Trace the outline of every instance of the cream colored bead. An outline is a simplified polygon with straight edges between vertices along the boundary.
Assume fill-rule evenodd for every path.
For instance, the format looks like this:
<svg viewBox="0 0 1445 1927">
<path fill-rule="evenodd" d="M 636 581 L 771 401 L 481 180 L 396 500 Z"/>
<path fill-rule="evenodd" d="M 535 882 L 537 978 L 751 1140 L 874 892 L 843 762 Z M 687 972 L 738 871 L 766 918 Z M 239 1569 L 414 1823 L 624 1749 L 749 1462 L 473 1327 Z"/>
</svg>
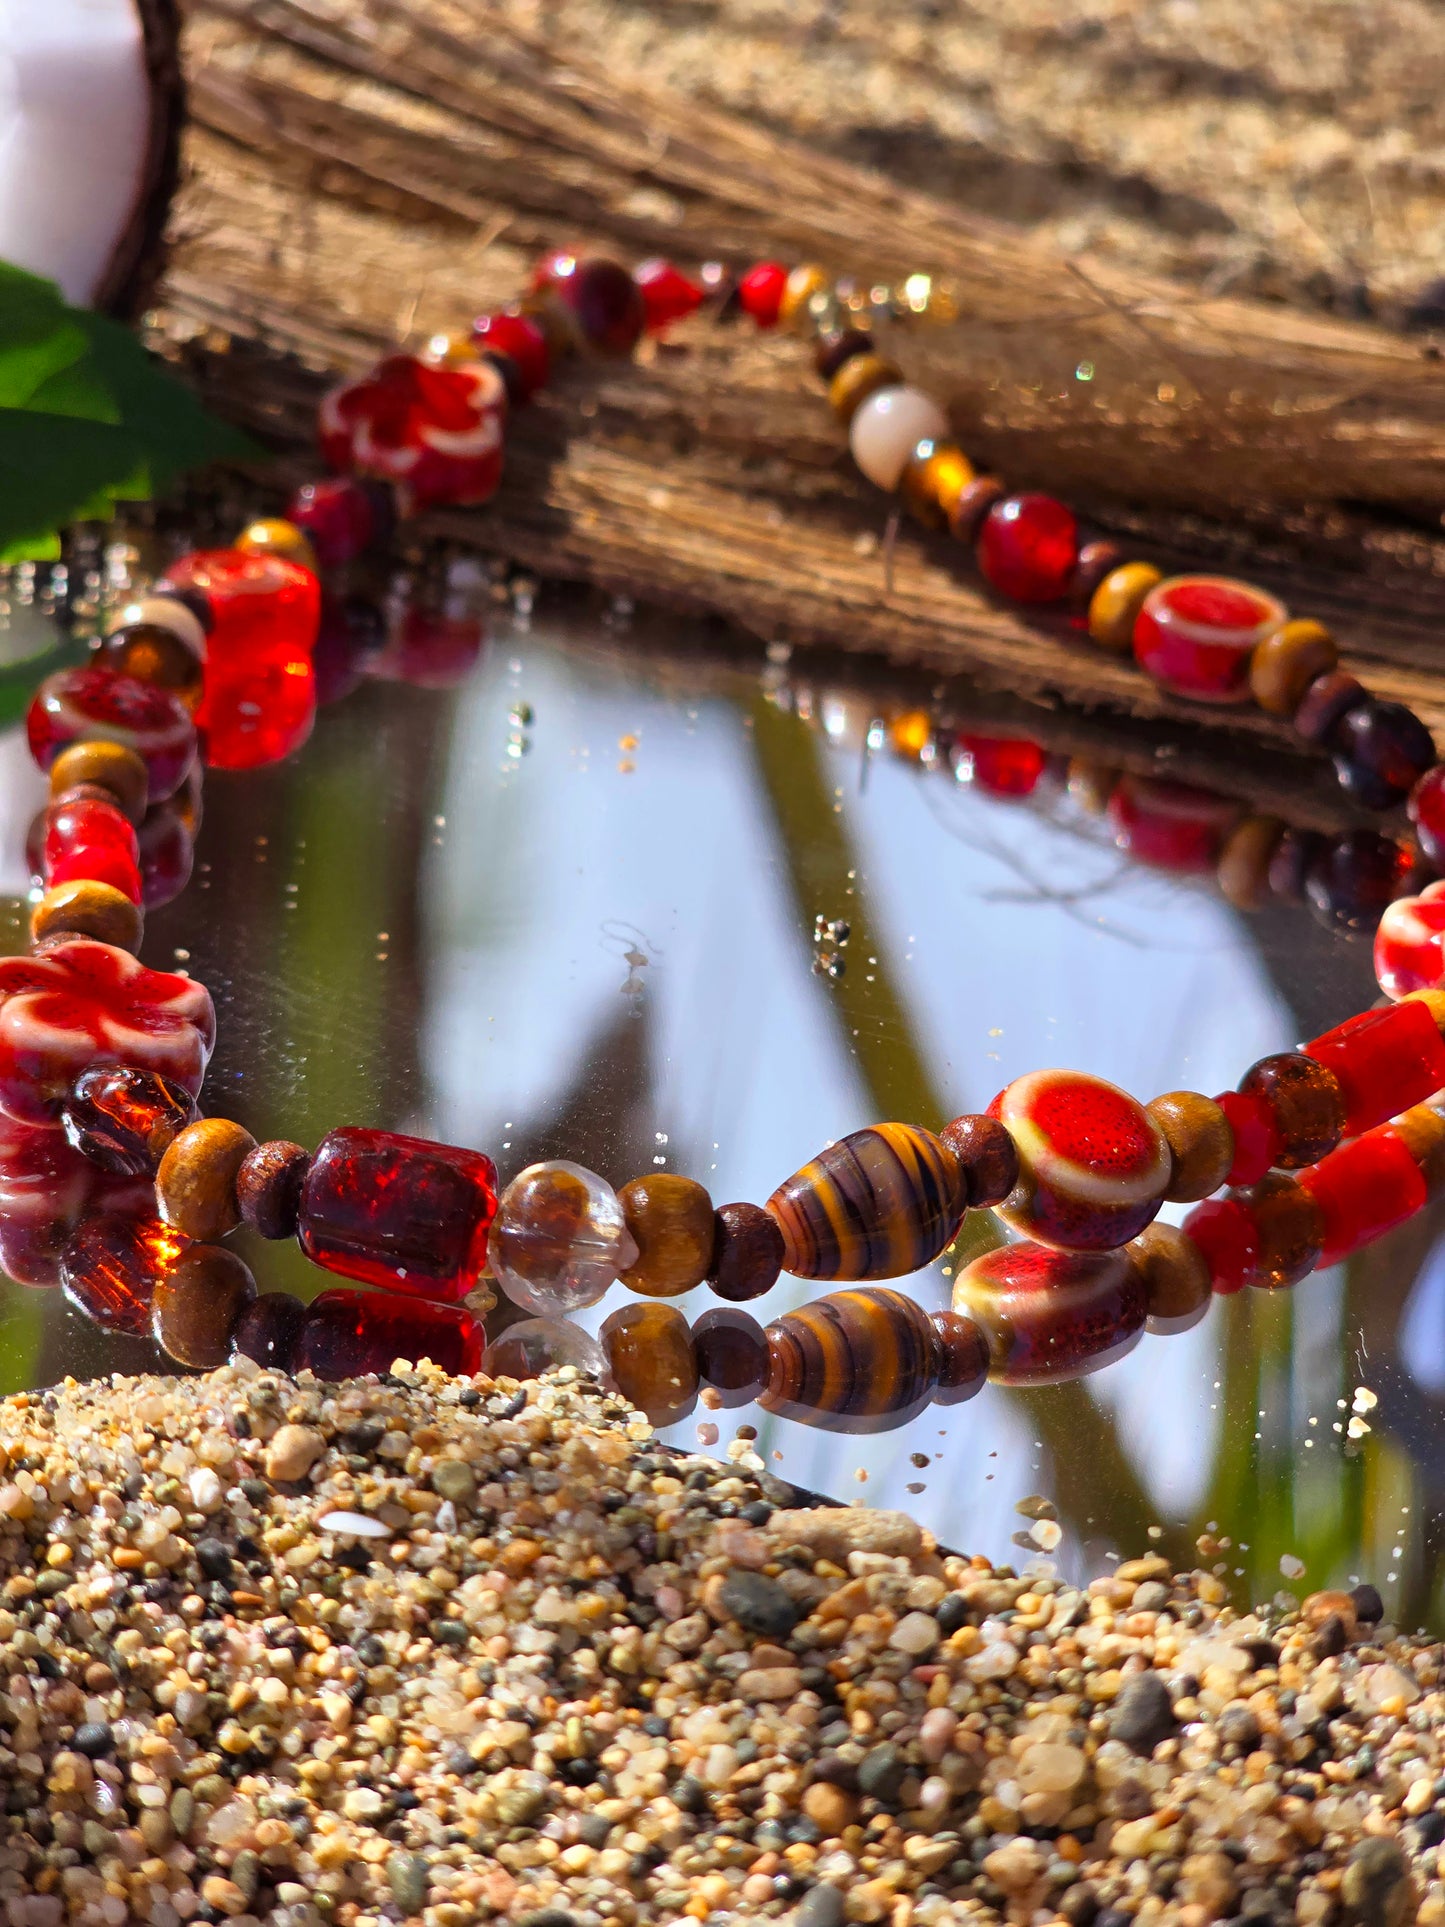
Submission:
<svg viewBox="0 0 1445 1927">
<path fill-rule="evenodd" d="M 878 389 L 859 406 L 850 425 L 850 449 L 861 472 L 878 487 L 890 491 L 896 490 L 910 457 L 921 440 L 939 441 L 948 433 L 948 420 L 942 408 L 925 392 L 904 384 Z"/>
<path fill-rule="evenodd" d="M 125 605 L 107 625 L 107 635 L 138 626 L 149 626 L 163 629 L 177 638 L 199 659 L 204 661 L 207 652 L 206 633 L 202 623 L 191 609 L 177 598 L 158 595 L 144 597 Z"/>
</svg>

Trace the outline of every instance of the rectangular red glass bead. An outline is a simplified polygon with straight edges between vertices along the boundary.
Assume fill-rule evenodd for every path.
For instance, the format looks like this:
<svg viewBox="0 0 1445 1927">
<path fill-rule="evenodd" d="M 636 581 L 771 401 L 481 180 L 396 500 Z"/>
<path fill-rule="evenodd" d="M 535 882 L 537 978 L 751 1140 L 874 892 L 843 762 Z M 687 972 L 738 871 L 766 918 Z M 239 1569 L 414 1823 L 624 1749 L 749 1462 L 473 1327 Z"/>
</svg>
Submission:
<svg viewBox="0 0 1445 1927">
<path fill-rule="evenodd" d="M 305 1174 L 297 1232 L 303 1252 L 316 1264 L 344 1276 L 420 1298 L 459 1301 L 475 1288 L 487 1258 L 488 1232 L 496 1210 L 496 1172 L 490 1159 L 474 1151 L 382 1131 L 348 1127 L 332 1131 L 318 1148 Z"/>
<path fill-rule="evenodd" d="M 479 1321 L 463 1308 L 411 1299 L 391 1293 L 333 1288 L 320 1294 L 308 1307 L 295 1346 L 292 1370 L 309 1369 L 328 1382 L 388 1370 L 399 1357 L 415 1364 L 426 1358 L 452 1375 L 472 1375 L 479 1369 L 485 1338 Z"/>
<path fill-rule="evenodd" d="M 1389 1125 L 1382 1125 L 1337 1149 L 1313 1167 L 1299 1172 L 1297 1182 L 1313 1196 L 1324 1218 L 1325 1240 L 1317 1268 L 1333 1265 L 1413 1216 L 1427 1202 L 1428 1190 L 1424 1175 L 1404 1139 Z"/>
<path fill-rule="evenodd" d="M 1408 1000 L 1360 1014 L 1304 1045 L 1304 1052 L 1335 1074 L 1343 1090 L 1347 1111 L 1345 1131 L 1351 1138 L 1384 1122 L 1445 1086 L 1445 1043 L 1425 1002 Z"/>
</svg>

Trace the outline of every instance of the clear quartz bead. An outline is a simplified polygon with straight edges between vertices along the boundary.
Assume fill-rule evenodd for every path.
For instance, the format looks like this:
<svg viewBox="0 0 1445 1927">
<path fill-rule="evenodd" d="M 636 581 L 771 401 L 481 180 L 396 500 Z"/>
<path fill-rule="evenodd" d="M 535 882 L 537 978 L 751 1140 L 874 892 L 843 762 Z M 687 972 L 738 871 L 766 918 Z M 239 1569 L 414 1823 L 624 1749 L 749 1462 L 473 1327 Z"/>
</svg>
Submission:
<svg viewBox="0 0 1445 1927">
<path fill-rule="evenodd" d="M 568 1161 L 532 1164 L 513 1179 L 503 1194 L 491 1235 L 491 1264 L 497 1283 L 512 1303 L 545 1319 L 562 1316 L 598 1302 L 619 1274 L 637 1261 L 638 1249 L 626 1226 L 623 1210 L 614 1191 L 598 1175 Z"/>
<path fill-rule="evenodd" d="M 485 1376 L 523 1381 L 538 1378 L 553 1369 L 570 1366 L 610 1387 L 612 1381 L 608 1363 L 599 1343 L 579 1326 L 559 1318 L 540 1317 L 522 1320 L 506 1328 L 487 1348 L 480 1367 Z"/>
</svg>

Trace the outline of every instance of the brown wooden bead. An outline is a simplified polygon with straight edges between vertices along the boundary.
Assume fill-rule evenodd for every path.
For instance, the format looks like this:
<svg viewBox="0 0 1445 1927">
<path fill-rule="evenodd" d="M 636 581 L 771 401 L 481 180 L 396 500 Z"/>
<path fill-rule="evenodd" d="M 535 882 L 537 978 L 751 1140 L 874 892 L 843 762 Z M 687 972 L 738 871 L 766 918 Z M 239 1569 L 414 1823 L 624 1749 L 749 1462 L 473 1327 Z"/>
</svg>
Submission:
<svg viewBox="0 0 1445 1927">
<path fill-rule="evenodd" d="M 618 1192 L 628 1229 L 638 1247 L 638 1261 L 619 1276 L 632 1290 L 654 1297 L 673 1297 L 693 1288 L 705 1278 L 712 1260 L 715 1234 L 713 1205 L 705 1188 L 691 1179 L 672 1173 L 634 1179 Z"/>
<path fill-rule="evenodd" d="M 1302 1169 L 1314 1164 L 1338 1146 L 1344 1134 L 1347 1114 L 1346 1096 L 1335 1073 L 1303 1051 L 1288 1051 L 1261 1058 L 1245 1074 L 1238 1087 L 1241 1094 L 1262 1100 L 1270 1109 L 1281 1143 L 1272 1162 L 1282 1169 Z"/>
<path fill-rule="evenodd" d="M 1317 677 L 1309 686 L 1300 701 L 1293 718 L 1295 731 L 1304 741 L 1326 748 L 1333 747 L 1332 740 L 1340 722 L 1349 710 L 1368 700 L 1368 693 L 1357 679 L 1345 672 L 1336 670 Z"/>
<path fill-rule="evenodd" d="M 821 335 L 815 345 L 814 360 L 817 372 L 824 381 L 830 382 L 847 361 L 861 354 L 872 352 L 874 340 L 868 331 L 854 327 L 834 328 Z"/>
<path fill-rule="evenodd" d="M 695 1401 L 699 1383 L 697 1356 L 686 1317 L 671 1305 L 633 1303 L 622 1306 L 604 1321 L 598 1335 L 619 1392 L 658 1426 L 674 1423 L 686 1415 Z"/>
<path fill-rule="evenodd" d="M 1174 1334 L 1190 1329 L 1205 1317 L 1212 1297 L 1212 1280 L 1208 1264 L 1195 1242 L 1177 1227 L 1156 1221 L 1125 1247 L 1127 1255 L 1144 1282 L 1147 1330 L 1159 1334 Z"/>
<path fill-rule="evenodd" d="M 1238 1194 L 1254 1221 L 1258 1243 L 1256 1266 L 1248 1282 L 1268 1290 L 1293 1285 L 1315 1268 L 1323 1249 L 1325 1231 L 1323 1213 L 1312 1195 L 1284 1172 L 1270 1172 L 1261 1182 Z"/>
<path fill-rule="evenodd" d="M 77 879 L 49 888 L 31 913 L 31 940 L 36 944 L 58 934 L 89 937 L 133 953 L 139 948 L 144 926 L 143 910 L 115 887 L 92 879 Z"/>
<path fill-rule="evenodd" d="M 998 478 L 987 475 L 978 475 L 960 492 L 950 518 L 949 531 L 952 536 L 963 543 L 971 545 L 985 516 L 994 505 L 1005 497 L 1007 490 Z"/>
<path fill-rule="evenodd" d="M 258 1296 L 255 1278 L 247 1266 L 231 1251 L 213 1244 L 194 1244 L 183 1251 L 157 1280 L 152 1300 L 152 1332 L 157 1342 L 173 1360 L 195 1369 L 210 1370 L 229 1362 L 234 1332 L 243 1314 Z"/>
<path fill-rule="evenodd" d="M 967 1201 L 970 1206 L 982 1208 L 1003 1202 L 1018 1182 L 1019 1160 L 1014 1140 L 1004 1125 L 997 1120 L 981 1114 L 970 1114 L 953 1119 L 940 1134 L 943 1142 L 952 1150 L 964 1172 L 967 1182 Z"/>
<path fill-rule="evenodd" d="M 873 393 L 883 388 L 900 384 L 903 378 L 897 366 L 871 350 L 848 359 L 832 379 L 829 386 L 829 402 L 838 418 L 845 426 L 850 423 L 858 407 Z"/>
<path fill-rule="evenodd" d="M 137 623 L 111 632 L 99 644 L 94 658 L 98 665 L 141 682 L 171 691 L 193 709 L 200 703 L 204 671 L 201 660 L 182 638 L 159 624 Z"/>
<path fill-rule="evenodd" d="M 923 526 L 940 531 L 949 528 L 962 493 L 975 478 L 976 472 L 961 449 L 954 444 L 927 440 L 919 443 L 904 466 L 899 485 L 901 498 L 909 511 Z"/>
<path fill-rule="evenodd" d="M 770 1290 L 780 1273 L 785 1254 L 785 1243 L 781 1229 L 770 1213 L 751 1203 L 737 1203 L 720 1206 L 714 1215 L 714 1242 L 711 1262 L 706 1275 L 708 1284 L 717 1295 L 734 1303 L 752 1300 Z"/>
<path fill-rule="evenodd" d="M 1141 606 L 1152 589 L 1163 579 L 1161 571 L 1147 563 L 1135 561 L 1122 564 L 1107 574 L 1094 590 L 1088 605 L 1088 634 L 1098 646 L 1120 654 L 1132 652 L 1134 627 Z"/>
<path fill-rule="evenodd" d="M 311 1156 L 302 1146 L 289 1141 L 275 1140 L 261 1143 L 245 1155 L 236 1173 L 236 1197 L 241 1219 L 266 1239 L 277 1240 L 293 1236 L 297 1228 L 301 1188 Z"/>
<path fill-rule="evenodd" d="M 171 1143 L 160 1163 L 156 1183 L 158 1207 L 163 1220 L 192 1239 L 210 1242 L 225 1236 L 241 1221 L 235 1185 L 242 1162 L 255 1147 L 255 1140 L 242 1126 L 224 1118 L 204 1118 L 184 1129 Z"/>
<path fill-rule="evenodd" d="M 754 1400 L 766 1389 L 769 1371 L 769 1348 L 764 1330 L 750 1314 L 731 1307 L 718 1307 L 704 1314 L 693 1324 L 692 1333 L 700 1379 L 718 1393 L 723 1407 L 734 1407 Z"/>
<path fill-rule="evenodd" d="M 787 277 L 779 304 L 778 317 L 780 324 L 786 327 L 799 326 L 806 322 L 809 303 L 814 295 L 827 292 L 829 285 L 828 277 L 821 268 L 813 264 L 802 264 L 793 268 Z"/>
<path fill-rule="evenodd" d="M 80 785 L 96 785 L 106 792 L 132 822 L 138 824 L 146 813 L 149 797 L 149 775 L 143 758 L 134 750 L 123 744 L 97 740 L 72 743 L 59 753 L 50 767 L 49 778 L 52 798 L 57 799 L 66 791 Z"/>
<path fill-rule="evenodd" d="M 1169 1144 L 1173 1170 L 1164 1197 L 1173 1202 L 1196 1202 L 1211 1195 L 1225 1183 L 1235 1155 L 1234 1135 L 1224 1111 L 1213 1099 L 1191 1091 L 1173 1091 L 1159 1096 L 1144 1107 Z"/>
<path fill-rule="evenodd" d="M 1270 865 L 1286 827 L 1277 817 L 1250 815 L 1241 820 L 1227 836 L 1218 861 L 1216 877 L 1221 892 L 1234 907 L 1244 911 L 1257 911 L 1270 897 Z"/>
<path fill-rule="evenodd" d="M 1123 555 L 1119 545 L 1111 541 L 1095 539 L 1084 544 L 1079 550 L 1069 592 L 1071 603 L 1075 610 L 1086 614 L 1099 584 L 1123 564 Z"/>
<path fill-rule="evenodd" d="M 1100 816 L 1105 814 L 1114 791 L 1120 780 L 1121 773 L 1118 768 L 1084 757 L 1071 757 L 1066 766 L 1066 784 L 1068 796 L 1089 814 Z"/>
<path fill-rule="evenodd" d="M 1337 669 L 1339 657 L 1334 638 L 1325 626 L 1314 620 L 1300 619 L 1285 622 L 1255 646 L 1250 661 L 1249 684 L 1254 701 L 1268 713 L 1293 718 L 1312 682 Z"/>
<path fill-rule="evenodd" d="M 966 1314 L 949 1310 L 938 1310 L 929 1315 L 939 1342 L 939 1370 L 933 1403 L 948 1406 L 959 1404 L 977 1394 L 987 1380 L 990 1362 L 988 1343 L 978 1324 Z"/>
</svg>

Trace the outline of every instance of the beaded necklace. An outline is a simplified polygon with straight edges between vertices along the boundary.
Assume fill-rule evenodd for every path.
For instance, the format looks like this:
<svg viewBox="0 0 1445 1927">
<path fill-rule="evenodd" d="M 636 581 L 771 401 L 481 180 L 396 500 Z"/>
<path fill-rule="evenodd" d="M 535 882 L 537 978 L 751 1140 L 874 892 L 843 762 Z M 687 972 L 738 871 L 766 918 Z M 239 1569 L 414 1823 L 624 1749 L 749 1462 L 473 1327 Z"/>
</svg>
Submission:
<svg viewBox="0 0 1445 1927">
<path fill-rule="evenodd" d="M 314 1152 L 197 1111 L 216 1029 L 204 986 L 138 963 L 144 889 L 138 828 L 169 808 L 184 829 L 199 748 L 213 767 L 250 767 L 291 753 L 311 727 L 320 567 L 348 562 L 421 507 L 486 501 L 500 481 L 505 423 L 566 351 L 622 352 L 713 298 L 764 325 L 806 325 L 859 468 L 928 523 L 971 542 L 989 586 L 1032 605 L 1072 601 L 1093 643 L 1125 648 L 1165 686 L 1215 703 L 1254 699 L 1331 752 L 1348 793 L 1379 809 L 1405 798 L 1425 856 L 1445 848 L 1445 776 L 1422 724 L 1340 671 L 1332 639 L 1253 586 L 1213 577 L 1172 577 L 1088 542 L 1063 504 L 976 476 L 931 399 L 901 381 L 817 270 L 763 263 L 735 281 L 551 256 L 526 302 L 332 392 L 320 408 L 322 450 L 339 477 L 300 489 L 284 519 L 253 522 L 231 547 L 184 556 L 110 628 L 89 665 L 47 677 L 26 718 L 30 748 L 51 780 L 29 957 L 0 960 L 0 1096 L 14 1164 L 74 1155 L 116 1188 L 61 1255 L 67 1293 L 103 1325 L 151 1332 L 178 1363 L 209 1368 L 238 1350 L 264 1364 L 340 1379 L 425 1355 L 453 1372 L 530 1372 L 568 1358 L 601 1371 L 659 1424 L 680 1415 L 699 1391 L 844 1430 L 881 1430 L 983 1386 L 1055 1384 L 1118 1358 L 1143 1335 L 1197 1324 L 1215 1293 L 1290 1286 L 1420 1211 L 1445 1172 L 1445 885 L 1387 910 L 1376 948 L 1386 1004 L 1251 1067 L 1231 1093 L 1168 1092 L 1144 1104 L 1102 1078 L 1056 1069 L 1015 1078 L 987 1109 L 941 1128 L 882 1122 L 831 1143 L 764 1202 L 717 1204 L 692 1178 L 651 1173 L 620 1188 L 568 1161 L 530 1166 L 499 1193 L 493 1162 L 477 1151 L 349 1125 L 331 1131 Z M 317 1266 L 370 1289 L 330 1288 L 311 1303 L 268 1292 L 220 1241 L 242 1221 L 266 1238 L 294 1238 Z M 992 1209 L 1020 1238 L 961 1269 L 950 1310 L 931 1313 L 885 1282 L 929 1265 L 955 1241 L 967 1211 Z M 737 1306 L 764 1295 L 783 1271 L 839 1288 L 763 1327 Z M 469 1299 L 489 1276 L 530 1318 L 488 1347 Z M 600 1349 L 564 1316 L 597 1302 L 618 1278 L 638 1296 L 603 1322 Z M 669 1301 L 705 1283 L 726 1303 L 691 1325 Z M 1284 847 L 1283 825 L 1255 836 L 1270 867 Z M 1181 1228 L 1157 1221 L 1165 1201 L 1193 1205 Z"/>
</svg>

